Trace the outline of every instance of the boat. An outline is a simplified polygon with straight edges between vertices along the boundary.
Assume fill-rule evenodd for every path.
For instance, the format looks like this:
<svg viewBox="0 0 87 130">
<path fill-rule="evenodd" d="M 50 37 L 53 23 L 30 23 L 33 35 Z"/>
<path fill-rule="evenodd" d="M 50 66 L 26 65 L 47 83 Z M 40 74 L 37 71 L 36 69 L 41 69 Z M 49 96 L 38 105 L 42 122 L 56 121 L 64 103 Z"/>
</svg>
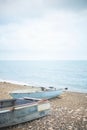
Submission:
<svg viewBox="0 0 87 130">
<path fill-rule="evenodd" d="M 37 92 L 31 92 L 24 90 L 25 91 L 21 90 L 17 90 L 10 93 L 10 95 L 14 98 L 20 98 L 27 97 L 35 98 L 39 99 L 37 98 L 44 99 L 49 99 L 59 96 L 63 93 L 63 89 L 55 90 L 57 89 L 53 90 L 49 89 L 49 90 Z"/>
<path fill-rule="evenodd" d="M 5 127 L 14 125 L 25 122 L 29 121 L 45 116 L 49 114 L 50 110 L 50 104 L 48 100 L 34 99 L 36 98 L 23 97 L 25 98 L 16 99 L 12 99 L 0 100 L 0 128 L 4 128 Z"/>
</svg>

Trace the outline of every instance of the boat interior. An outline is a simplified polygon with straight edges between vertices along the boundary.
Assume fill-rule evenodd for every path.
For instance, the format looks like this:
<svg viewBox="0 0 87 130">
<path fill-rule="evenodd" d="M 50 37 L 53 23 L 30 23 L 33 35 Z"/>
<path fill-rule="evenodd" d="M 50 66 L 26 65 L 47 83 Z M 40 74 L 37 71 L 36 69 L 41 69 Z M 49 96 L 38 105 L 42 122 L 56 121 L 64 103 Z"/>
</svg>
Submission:
<svg viewBox="0 0 87 130">
<path fill-rule="evenodd" d="M 21 98 L 23 99 L 19 98 L 21 99 L 12 99 L 0 100 L 0 109 L 3 108 L 15 106 L 20 105 L 24 105 L 22 104 L 26 105 L 24 104 L 30 104 L 38 102 L 40 100 L 29 98 Z"/>
</svg>

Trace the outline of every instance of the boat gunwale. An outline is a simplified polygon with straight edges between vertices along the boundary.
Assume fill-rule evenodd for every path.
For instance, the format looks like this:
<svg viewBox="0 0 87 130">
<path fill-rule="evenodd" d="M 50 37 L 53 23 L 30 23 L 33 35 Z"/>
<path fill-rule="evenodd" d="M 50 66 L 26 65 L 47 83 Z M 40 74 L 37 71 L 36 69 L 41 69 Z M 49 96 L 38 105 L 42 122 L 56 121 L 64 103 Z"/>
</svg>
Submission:
<svg viewBox="0 0 87 130">
<path fill-rule="evenodd" d="M 49 101 L 47 100 L 40 100 L 42 101 L 38 101 L 33 103 L 28 103 L 19 105 L 15 105 L 10 107 L 0 108 L 0 114 L 3 113 L 12 111 L 21 109 L 34 106 L 40 106 L 38 105 L 49 103 Z"/>
<path fill-rule="evenodd" d="M 13 94 L 26 93 L 31 93 L 29 94 L 34 93 L 39 93 L 48 92 L 52 92 L 56 91 L 60 92 L 64 90 L 60 89 L 58 90 L 51 90 L 41 91 L 29 92 L 21 92 L 23 91 L 19 92 L 21 91 L 17 92 L 19 91 L 14 91 L 9 94 Z"/>
</svg>

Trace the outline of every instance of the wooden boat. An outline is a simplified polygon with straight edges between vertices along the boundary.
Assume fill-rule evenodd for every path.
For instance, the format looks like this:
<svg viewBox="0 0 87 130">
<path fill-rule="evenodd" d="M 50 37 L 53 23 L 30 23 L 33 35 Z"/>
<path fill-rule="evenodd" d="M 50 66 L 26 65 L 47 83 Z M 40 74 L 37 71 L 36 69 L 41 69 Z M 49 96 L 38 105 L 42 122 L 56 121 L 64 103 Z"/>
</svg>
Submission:
<svg viewBox="0 0 87 130">
<path fill-rule="evenodd" d="M 48 114 L 49 114 L 50 109 L 50 105 L 48 101 L 49 100 L 45 100 L 37 99 L 39 100 L 32 98 L 25 98 L 21 99 L 14 99 L 0 100 L 0 128 L 1 128 L 14 125 L 17 124 L 25 122 L 38 118 L 42 117 Z"/>
<path fill-rule="evenodd" d="M 33 92 L 23 91 L 24 90 L 20 91 L 15 91 L 9 94 L 14 98 L 20 98 L 27 97 L 36 98 L 45 99 L 49 99 L 59 96 L 63 93 L 63 90 L 61 89 L 59 90 L 50 90 L 37 92 Z"/>
</svg>

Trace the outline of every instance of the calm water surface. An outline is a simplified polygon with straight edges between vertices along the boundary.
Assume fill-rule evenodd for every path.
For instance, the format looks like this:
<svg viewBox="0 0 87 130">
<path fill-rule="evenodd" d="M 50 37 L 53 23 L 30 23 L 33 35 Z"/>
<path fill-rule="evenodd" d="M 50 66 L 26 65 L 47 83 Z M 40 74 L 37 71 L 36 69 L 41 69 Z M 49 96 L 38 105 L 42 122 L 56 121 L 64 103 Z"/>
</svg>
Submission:
<svg viewBox="0 0 87 130">
<path fill-rule="evenodd" d="M 53 86 L 57 88 L 69 87 L 69 90 L 82 92 L 87 92 L 87 61 L 0 61 L 0 80 L 3 81 L 8 81 L 20 83 L 32 85 L 38 86 L 42 86 L 46 87 Z"/>
</svg>

